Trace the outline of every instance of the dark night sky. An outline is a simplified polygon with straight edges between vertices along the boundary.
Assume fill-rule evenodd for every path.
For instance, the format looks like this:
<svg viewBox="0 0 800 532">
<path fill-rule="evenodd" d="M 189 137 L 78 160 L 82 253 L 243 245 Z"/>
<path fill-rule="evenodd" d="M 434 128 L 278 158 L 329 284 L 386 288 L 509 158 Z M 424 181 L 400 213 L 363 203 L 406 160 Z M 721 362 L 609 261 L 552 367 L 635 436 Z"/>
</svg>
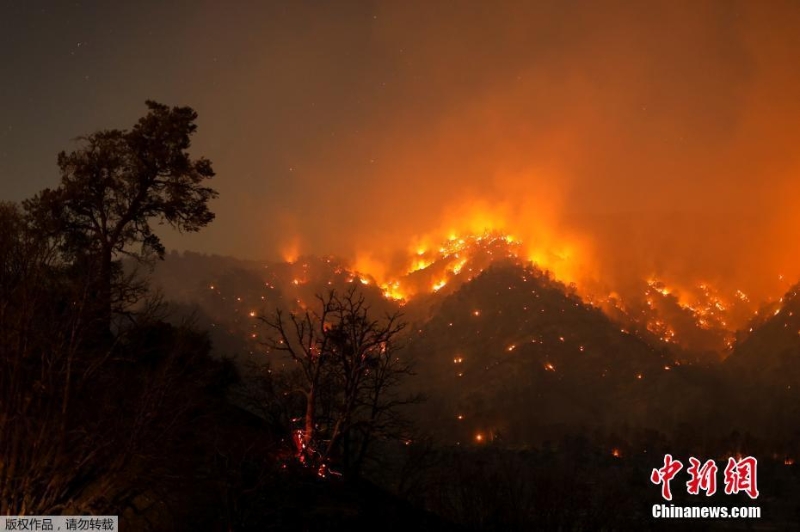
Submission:
<svg viewBox="0 0 800 532">
<path fill-rule="evenodd" d="M 55 153 L 71 146 L 70 138 L 103 127 L 128 127 L 144 110 L 143 101 L 149 97 L 170 104 L 190 104 L 200 112 L 200 129 L 194 150 L 215 160 L 222 197 L 215 207 L 219 214 L 219 225 L 187 245 L 228 253 L 255 256 L 268 254 L 268 242 L 257 244 L 252 240 L 276 222 L 264 215 L 302 195 L 294 182 L 294 167 L 313 155 L 321 137 L 349 136 L 372 110 L 386 70 L 364 78 L 365 60 L 380 64 L 380 58 L 364 58 L 374 14 L 369 4 L 333 10 L 319 4 L 180 2 L 120 3 L 94 2 L 4 2 L 0 11 L 2 124 L 0 167 L 2 197 L 18 200 L 56 182 Z"/>
<path fill-rule="evenodd" d="M 597 276 L 618 274 L 620 267 L 720 275 L 738 284 L 781 272 L 800 275 L 793 243 L 800 234 L 798 188 L 800 165 L 800 4 L 793 2 L 325 2 L 73 2 L 4 1 L 0 3 L 0 198 L 17 201 L 57 182 L 55 153 L 71 147 L 73 137 L 104 127 L 129 127 L 144 111 L 144 99 L 193 106 L 201 115 L 193 152 L 214 160 L 220 197 L 212 206 L 219 218 L 205 232 L 187 237 L 164 234 L 167 246 L 256 258 L 276 256 L 286 248 L 384 261 L 426 235 L 462 228 L 496 226 L 545 245 L 573 241 L 574 260 Z M 597 216 L 624 216 L 623 232 L 603 230 Z"/>
</svg>

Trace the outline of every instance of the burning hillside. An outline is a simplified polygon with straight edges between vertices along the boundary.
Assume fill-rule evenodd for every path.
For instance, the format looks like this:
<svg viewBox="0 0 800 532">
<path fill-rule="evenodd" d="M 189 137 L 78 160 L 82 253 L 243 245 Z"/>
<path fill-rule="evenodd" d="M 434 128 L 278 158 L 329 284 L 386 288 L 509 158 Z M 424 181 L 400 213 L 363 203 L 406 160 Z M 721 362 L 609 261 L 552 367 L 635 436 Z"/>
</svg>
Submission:
<svg viewBox="0 0 800 532">
<path fill-rule="evenodd" d="M 450 293 L 497 261 L 508 261 L 522 267 L 534 266 L 541 270 L 553 273 L 558 280 L 568 282 L 570 290 L 579 294 L 584 301 L 602 309 L 608 316 L 632 331 L 649 339 L 698 352 L 711 352 L 723 356 L 732 349 L 736 338 L 736 331 L 745 326 L 757 311 L 755 304 L 741 289 L 728 294 L 706 282 L 699 282 L 686 288 L 672 286 L 654 277 L 636 282 L 621 295 L 600 282 L 575 283 L 574 279 L 561 277 L 557 272 L 568 270 L 564 267 L 569 258 L 564 252 L 548 253 L 532 249 L 513 235 L 496 232 L 486 232 L 481 234 L 453 235 L 437 246 L 419 246 L 407 260 L 407 270 L 402 274 L 381 284 L 384 297 L 404 303 L 417 296 L 436 293 Z"/>
<path fill-rule="evenodd" d="M 762 416 L 752 397 L 767 397 L 771 408 L 787 419 L 794 411 L 786 409 L 800 389 L 796 358 L 799 330 L 796 292 L 751 312 L 755 303 L 743 291 L 728 293 L 706 283 L 686 289 L 655 278 L 644 279 L 632 290 L 595 298 L 576 283 L 566 284 L 531 260 L 523 241 L 502 232 L 447 238 L 440 246 L 416 249 L 409 254 L 404 274 L 383 280 L 331 257 L 300 257 L 290 262 L 269 263 L 241 262 L 190 254 L 172 255 L 156 270 L 156 277 L 169 280 L 167 297 L 199 302 L 200 315 L 219 353 L 251 353 L 241 361 L 254 360 L 278 375 L 294 368 L 291 362 L 264 348 L 265 332 L 258 317 L 271 314 L 277 308 L 300 311 L 315 308 L 316 295 L 331 289 L 343 294 L 355 286 L 378 316 L 400 310 L 409 325 L 404 332 L 404 355 L 414 362 L 415 379 L 407 391 L 424 394 L 427 399 L 414 413 L 415 424 L 443 444 L 468 447 L 545 445 L 578 432 L 590 431 L 612 459 L 648 458 L 661 444 L 663 434 L 701 433 L 708 449 L 738 452 L 742 444 L 726 427 L 736 426 L 785 439 L 791 435 Z M 795 457 L 794 448 L 765 447 L 773 454 Z M 751 377 L 746 394 L 737 385 Z M 714 363 L 732 351 L 727 364 Z M 773 382 L 782 386 L 772 391 Z"/>
<path fill-rule="evenodd" d="M 228 323 L 232 315 L 241 316 L 245 330 L 253 326 L 245 319 L 262 311 L 280 306 L 303 308 L 321 291 L 346 288 L 357 282 L 374 304 L 387 311 L 402 305 L 407 313 L 430 316 L 425 310 L 442 297 L 453 293 L 496 263 L 501 262 L 541 272 L 561 283 L 562 290 L 603 311 L 624 332 L 635 335 L 654 345 L 663 345 L 673 350 L 676 358 L 686 362 L 710 356 L 724 358 L 736 343 L 737 333 L 743 338 L 752 319 L 773 311 L 774 301 L 759 305 L 741 290 L 724 291 L 705 281 L 678 287 L 655 277 L 627 284 L 626 289 L 617 291 L 600 281 L 577 282 L 568 274 L 577 270 L 569 265 L 571 247 L 552 253 L 532 246 L 514 235 L 496 231 L 487 231 L 482 233 L 453 234 L 436 245 L 417 244 L 400 263 L 395 275 L 386 274 L 385 269 L 362 261 L 353 265 L 333 257 L 302 256 L 290 261 L 266 264 L 242 263 L 241 274 L 232 274 L 237 268 L 203 268 L 204 298 L 214 323 Z M 172 276 L 171 286 L 182 286 Z M 249 338 L 257 338 L 257 332 L 248 333 Z M 179 299 L 186 299 L 186 289 Z"/>
<path fill-rule="evenodd" d="M 522 263 L 522 254 L 524 250 L 520 242 L 510 235 L 488 232 L 481 235 L 452 236 L 435 249 L 418 248 L 412 258 L 407 272 L 401 277 L 382 284 L 385 297 L 401 301 L 405 301 L 416 295 L 439 292 L 449 285 L 451 289 L 471 280 L 493 262 L 500 259 L 508 259 Z"/>
</svg>

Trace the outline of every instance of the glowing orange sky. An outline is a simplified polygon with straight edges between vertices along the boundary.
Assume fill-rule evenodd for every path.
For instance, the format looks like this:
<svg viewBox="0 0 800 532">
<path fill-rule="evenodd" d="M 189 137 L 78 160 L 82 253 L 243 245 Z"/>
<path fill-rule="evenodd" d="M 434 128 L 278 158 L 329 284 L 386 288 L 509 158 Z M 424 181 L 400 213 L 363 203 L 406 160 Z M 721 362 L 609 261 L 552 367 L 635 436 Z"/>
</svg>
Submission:
<svg viewBox="0 0 800 532">
<path fill-rule="evenodd" d="M 207 230 L 191 237 L 168 235 L 167 246 L 256 258 L 278 258 L 282 252 L 338 254 L 386 270 L 400 267 L 412 247 L 456 230 L 502 229 L 540 247 L 570 248 L 575 255 L 571 274 L 603 279 L 614 286 L 653 274 L 690 282 L 704 278 L 763 297 L 777 289 L 777 274 L 799 279 L 800 184 L 800 5 L 790 2 L 461 2 L 454 4 L 425 1 L 326 6 L 315 3 L 234 7 L 203 3 L 149 8 L 153 12 L 106 20 L 103 11 L 73 13 L 73 25 L 85 32 L 66 35 L 63 42 L 88 41 L 75 56 L 94 81 L 90 88 L 5 88 L 10 118 L 23 123 L 21 138 L 4 137 L 7 157 L 0 160 L 4 196 L 23 197 L 55 182 L 54 156 L 72 136 L 101 127 L 126 126 L 142 113 L 145 97 L 195 106 L 201 115 L 195 150 L 214 160 L 220 199 L 213 205 L 219 219 Z M 31 70 L 47 72 L 52 60 L 34 50 L 15 78 Z M 67 114 L 40 105 L 19 119 L 32 93 L 43 102 L 56 102 Z M 21 47 L 37 33 L 8 30 Z M 115 28 L 113 39 L 97 28 Z"/>
</svg>

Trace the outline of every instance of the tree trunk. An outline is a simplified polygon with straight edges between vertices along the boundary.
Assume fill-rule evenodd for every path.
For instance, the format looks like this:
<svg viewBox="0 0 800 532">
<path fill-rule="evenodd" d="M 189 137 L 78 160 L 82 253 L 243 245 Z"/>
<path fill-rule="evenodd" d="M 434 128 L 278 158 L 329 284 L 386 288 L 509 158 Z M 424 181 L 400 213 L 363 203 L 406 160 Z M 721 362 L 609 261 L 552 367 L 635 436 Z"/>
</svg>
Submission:
<svg viewBox="0 0 800 532">
<path fill-rule="evenodd" d="M 83 267 L 83 271 L 77 272 L 86 285 L 87 304 L 84 325 L 85 329 L 85 339 L 88 345 L 94 348 L 104 349 L 110 342 L 112 334 L 111 328 L 112 316 L 112 284 L 113 270 L 112 253 L 101 251 L 85 257 L 78 267 Z"/>
<path fill-rule="evenodd" d="M 110 330 L 111 326 L 111 279 L 112 273 L 111 250 L 104 250 L 100 265 L 100 282 L 97 305 L 98 305 L 98 318 L 106 329 Z"/>
<path fill-rule="evenodd" d="M 307 396 L 307 402 L 305 416 L 305 425 L 303 437 L 303 442 L 306 448 L 306 451 L 310 449 L 311 442 L 314 436 L 315 414 L 316 387 L 312 386 Z"/>
</svg>

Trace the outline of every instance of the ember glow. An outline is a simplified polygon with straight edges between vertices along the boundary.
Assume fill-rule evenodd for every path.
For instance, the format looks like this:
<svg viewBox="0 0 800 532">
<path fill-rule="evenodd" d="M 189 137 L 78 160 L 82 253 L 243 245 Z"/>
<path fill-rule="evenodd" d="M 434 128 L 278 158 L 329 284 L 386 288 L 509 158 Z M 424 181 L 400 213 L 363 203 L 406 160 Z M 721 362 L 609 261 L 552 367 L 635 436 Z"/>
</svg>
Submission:
<svg viewBox="0 0 800 532">
<path fill-rule="evenodd" d="M 425 243 L 409 247 L 409 256 L 405 260 L 406 266 L 391 274 L 386 266 L 377 266 L 373 258 L 369 262 L 357 261 L 354 266 L 354 270 L 366 272 L 378 280 L 387 298 L 398 300 L 406 300 L 420 293 L 438 292 L 448 286 L 451 281 L 469 281 L 494 262 L 501 260 L 509 260 L 522 264 L 533 264 L 543 270 L 551 271 L 560 279 L 571 282 L 575 271 L 574 246 L 561 246 L 558 251 L 548 251 L 539 246 L 529 246 L 511 235 L 493 230 L 491 225 L 487 225 L 480 233 L 457 233 L 450 231 L 449 236 L 436 243 L 427 238 Z"/>
<path fill-rule="evenodd" d="M 584 265 L 592 261 L 592 254 L 580 238 L 563 238 L 563 243 L 551 249 L 544 245 L 530 244 L 524 239 L 492 228 L 506 226 L 500 221 L 492 223 L 489 216 L 479 216 L 473 226 L 482 223 L 486 224 L 485 231 L 477 233 L 450 231 L 438 242 L 431 237 L 419 239 L 409 246 L 406 257 L 395 261 L 405 265 L 393 271 L 388 265 L 379 263 L 375 258 L 355 264 L 354 270 L 363 272 L 367 279 L 376 279 L 382 289 L 384 297 L 404 304 L 416 296 L 454 291 L 477 276 L 492 264 L 504 261 L 527 267 L 535 267 L 575 290 L 585 301 L 602 309 L 612 318 L 624 325 L 623 332 L 645 331 L 661 342 L 687 348 L 714 351 L 723 356 L 734 346 L 736 332 L 757 315 L 757 304 L 740 289 L 721 290 L 708 281 L 689 283 L 672 283 L 653 275 L 628 281 L 624 296 L 613 290 L 608 281 L 595 278 Z M 477 308 L 471 312 L 475 318 L 480 317 L 481 311 Z M 544 243 L 552 245 L 553 239 L 544 239 Z M 513 345 L 506 349 L 513 352 Z"/>
<path fill-rule="evenodd" d="M 665 347 L 706 353 L 725 358 L 743 335 L 740 331 L 749 331 L 751 322 L 781 313 L 782 299 L 753 300 L 743 288 L 725 289 L 706 279 L 691 284 L 655 274 L 631 280 L 617 290 L 609 285 L 610 280 L 593 279 L 580 264 L 594 256 L 579 238 L 564 239 L 574 244 L 561 246 L 559 253 L 546 251 L 544 247 L 530 243 L 515 232 L 488 229 L 480 233 L 446 231 L 438 242 L 432 238 L 414 240 L 391 262 L 381 262 L 374 256 L 349 263 L 345 258 L 302 256 L 293 262 L 281 262 L 266 266 L 263 293 L 255 301 L 231 294 L 243 308 L 239 311 L 254 317 L 275 288 L 293 298 L 297 307 L 303 310 L 320 288 L 330 289 L 356 283 L 383 296 L 389 303 L 403 306 L 414 300 L 435 297 L 448 297 L 498 263 L 520 267 L 519 283 L 523 285 L 540 274 L 561 284 L 564 290 L 605 312 L 624 334 L 637 336 Z M 484 317 L 483 308 L 463 309 L 477 325 Z M 509 353 L 514 352 L 518 346 L 515 342 L 499 347 Z M 568 343 L 567 335 L 554 337 L 557 342 Z M 221 293 L 215 283 L 207 286 L 215 293 Z M 578 344 L 576 351 L 583 353 L 586 347 Z M 460 365 L 462 357 L 457 355 L 453 362 Z M 523 305 L 520 312 L 528 312 L 531 307 Z M 488 225 L 488 216 L 478 218 Z M 674 360 L 690 361 L 677 355 Z M 489 227 L 504 227 L 498 222 Z M 536 339 L 523 340 L 536 343 Z"/>
</svg>

